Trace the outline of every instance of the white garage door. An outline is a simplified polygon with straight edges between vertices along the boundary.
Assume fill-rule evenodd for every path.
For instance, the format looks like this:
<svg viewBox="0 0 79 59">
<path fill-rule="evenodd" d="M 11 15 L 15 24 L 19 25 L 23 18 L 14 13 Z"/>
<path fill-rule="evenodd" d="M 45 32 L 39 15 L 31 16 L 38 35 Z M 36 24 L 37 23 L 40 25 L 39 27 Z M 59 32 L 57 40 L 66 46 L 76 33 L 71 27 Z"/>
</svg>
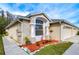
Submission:
<svg viewBox="0 0 79 59">
<path fill-rule="evenodd" d="M 66 39 L 72 36 L 71 30 L 72 29 L 68 27 L 64 27 L 63 30 L 63 39 Z"/>
</svg>

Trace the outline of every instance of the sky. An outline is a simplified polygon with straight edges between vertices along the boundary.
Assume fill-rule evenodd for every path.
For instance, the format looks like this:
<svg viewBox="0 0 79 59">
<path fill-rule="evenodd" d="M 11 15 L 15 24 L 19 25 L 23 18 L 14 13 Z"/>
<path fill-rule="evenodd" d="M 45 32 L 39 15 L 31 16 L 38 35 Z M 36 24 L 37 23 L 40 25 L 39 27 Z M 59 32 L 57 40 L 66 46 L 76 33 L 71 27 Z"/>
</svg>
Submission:
<svg viewBox="0 0 79 59">
<path fill-rule="evenodd" d="M 13 14 L 26 16 L 27 15 L 30 13 L 37 13 L 42 12 L 48 15 L 49 18 L 54 19 L 63 19 L 68 21 L 79 27 L 79 4 L 75 3 L 1 3 L 0 5 L 0 9 L 1 8 L 6 11 L 8 11 Z"/>
</svg>

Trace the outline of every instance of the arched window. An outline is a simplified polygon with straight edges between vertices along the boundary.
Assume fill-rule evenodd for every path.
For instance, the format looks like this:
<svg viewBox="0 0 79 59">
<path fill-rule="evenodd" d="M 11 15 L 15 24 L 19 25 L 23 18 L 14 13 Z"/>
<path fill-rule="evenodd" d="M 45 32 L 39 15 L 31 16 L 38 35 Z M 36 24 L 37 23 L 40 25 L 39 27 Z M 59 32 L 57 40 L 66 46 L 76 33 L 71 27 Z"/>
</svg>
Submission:
<svg viewBox="0 0 79 59">
<path fill-rule="evenodd" d="M 35 30 L 35 34 L 38 35 L 43 35 L 43 22 L 41 18 L 37 18 L 36 21 Z"/>
</svg>

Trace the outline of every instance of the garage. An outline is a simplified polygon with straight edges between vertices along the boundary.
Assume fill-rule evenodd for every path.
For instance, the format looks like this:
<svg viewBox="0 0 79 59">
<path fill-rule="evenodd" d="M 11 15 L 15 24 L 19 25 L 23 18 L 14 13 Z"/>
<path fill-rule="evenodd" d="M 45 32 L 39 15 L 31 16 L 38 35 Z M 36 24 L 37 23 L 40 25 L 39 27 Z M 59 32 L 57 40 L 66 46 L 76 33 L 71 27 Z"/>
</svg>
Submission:
<svg viewBox="0 0 79 59">
<path fill-rule="evenodd" d="M 68 25 L 64 25 L 63 28 L 63 39 L 66 39 L 72 36 L 72 27 Z"/>
</svg>

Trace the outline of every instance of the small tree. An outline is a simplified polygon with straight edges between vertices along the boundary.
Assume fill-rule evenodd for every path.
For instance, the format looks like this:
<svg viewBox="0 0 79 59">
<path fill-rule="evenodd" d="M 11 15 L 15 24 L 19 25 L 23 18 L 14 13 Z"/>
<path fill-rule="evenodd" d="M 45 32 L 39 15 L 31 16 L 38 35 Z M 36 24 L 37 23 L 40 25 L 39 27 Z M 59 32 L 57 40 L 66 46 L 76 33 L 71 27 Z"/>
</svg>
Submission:
<svg viewBox="0 0 79 59">
<path fill-rule="evenodd" d="M 26 44 L 30 44 L 30 41 L 28 37 L 25 37 L 24 39 Z"/>
<path fill-rule="evenodd" d="M 79 35 L 79 31 L 78 30 L 77 35 Z"/>
</svg>

